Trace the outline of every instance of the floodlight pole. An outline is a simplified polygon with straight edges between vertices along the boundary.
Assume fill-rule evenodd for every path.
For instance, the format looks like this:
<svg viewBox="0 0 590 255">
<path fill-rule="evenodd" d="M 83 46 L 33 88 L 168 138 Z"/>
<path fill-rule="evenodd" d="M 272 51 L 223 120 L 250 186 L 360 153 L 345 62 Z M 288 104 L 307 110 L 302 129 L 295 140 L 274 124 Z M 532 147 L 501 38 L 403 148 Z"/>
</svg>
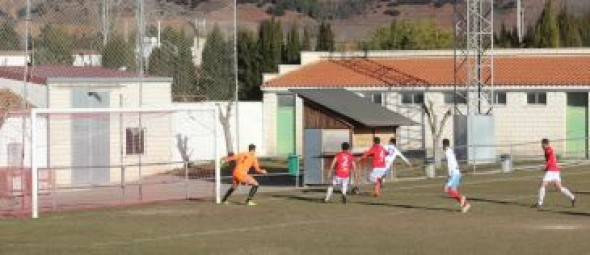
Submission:
<svg viewBox="0 0 590 255">
<path fill-rule="evenodd" d="M 218 147 L 218 125 L 214 124 L 216 125 L 213 125 L 214 136 L 214 158 L 215 180 L 215 199 L 217 204 L 221 204 L 221 176 L 220 161 L 220 157 Z M 218 119 L 219 113 L 219 108 L 215 106 L 214 111 L 214 119 Z"/>
<path fill-rule="evenodd" d="M 30 157 L 31 163 L 31 218 L 35 219 L 39 217 L 38 210 L 39 212 L 38 205 L 38 169 L 36 148 L 37 146 L 37 132 L 35 132 L 35 128 L 37 125 L 37 113 L 36 109 L 32 109 L 30 114 L 31 124 L 31 147 L 30 151 L 31 153 Z M 23 186 L 23 194 L 25 189 Z"/>
<path fill-rule="evenodd" d="M 235 91 L 235 107 L 236 137 L 236 155 L 240 150 L 239 118 L 240 120 L 239 109 L 239 80 L 238 71 L 239 67 L 238 62 L 238 41 L 237 43 L 238 38 L 237 5 L 237 0 L 233 0 L 234 8 L 234 34 L 233 32 L 234 38 L 234 69 Z"/>
</svg>

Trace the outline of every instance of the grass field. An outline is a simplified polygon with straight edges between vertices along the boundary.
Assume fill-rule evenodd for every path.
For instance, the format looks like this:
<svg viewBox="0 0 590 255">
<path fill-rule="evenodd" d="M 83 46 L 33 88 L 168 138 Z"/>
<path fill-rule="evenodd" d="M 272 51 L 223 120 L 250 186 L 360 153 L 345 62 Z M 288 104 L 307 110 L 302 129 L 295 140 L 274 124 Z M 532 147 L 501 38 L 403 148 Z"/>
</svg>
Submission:
<svg viewBox="0 0 590 255">
<path fill-rule="evenodd" d="M 455 202 L 445 197 L 441 191 L 442 179 L 387 183 L 383 198 L 375 199 L 366 194 L 349 197 L 349 204 L 341 205 L 337 193 L 330 204 L 320 203 L 324 190 L 303 190 L 284 193 L 263 193 L 258 196 L 259 207 L 242 206 L 243 197 L 233 197 L 234 204 L 222 206 L 206 201 L 187 201 L 88 211 L 43 214 L 39 220 L 0 221 L 0 254 L 253 254 L 486 254 L 588 254 L 590 250 L 590 167 L 576 167 L 566 169 L 562 176 L 566 184 L 576 192 L 579 202 L 577 208 L 570 208 L 568 200 L 555 191 L 548 192 L 544 209 L 528 208 L 536 199 L 538 181 L 542 172 L 520 172 L 509 174 L 468 175 L 464 179 L 462 192 L 472 199 L 472 210 L 467 214 L 461 214 Z"/>
</svg>

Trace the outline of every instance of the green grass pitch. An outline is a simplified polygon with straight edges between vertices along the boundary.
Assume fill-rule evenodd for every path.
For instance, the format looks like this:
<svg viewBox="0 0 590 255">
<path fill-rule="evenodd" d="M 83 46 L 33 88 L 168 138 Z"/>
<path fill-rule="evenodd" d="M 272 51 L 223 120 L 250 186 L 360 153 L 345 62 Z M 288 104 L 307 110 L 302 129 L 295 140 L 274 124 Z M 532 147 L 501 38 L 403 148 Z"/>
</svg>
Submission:
<svg viewBox="0 0 590 255">
<path fill-rule="evenodd" d="M 386 184 L 382 198 L 374 198 L 366 194 L 349 196 L 349 204 L 340 204 L 339 194 L 335 191 L 332 204 L 320 203 L 324 193 L 323 189 L 311 189 L 280 193 L 260 193 L 257 198 L 258 206 L 248 207 L 241 205 L 245 197 L 235 196 L 231 205 L 216 205 L 209 201 L 192 201 L 170 202 L 129 207 L 76 212 L 66 212 L 42 214 L 39 220 L 0 220 L 0 254 L 143 254 L 346 254 L 454 254 L 588 254 L 590 250 L 590 169 L 586 167 L 565 168 L 562 176 L 565 185 L 574 190 L 579 200 L 576 208 L 569 208 L 569 201 L 553 188 L 546 195 L 546 206 L 541 209 L 528 208 L 536 199 L 538 182 L 543 173 L 539 171 L 505 174 L 466 175 L 460 190 L 471 199 L 472 209 L 468 214 L 461 214 L 455 201 L 448 198 L 442 193 L 443 179 L 395 182 Z M 371 187 L 363 187 L 367 193 Z"/>
</svg>

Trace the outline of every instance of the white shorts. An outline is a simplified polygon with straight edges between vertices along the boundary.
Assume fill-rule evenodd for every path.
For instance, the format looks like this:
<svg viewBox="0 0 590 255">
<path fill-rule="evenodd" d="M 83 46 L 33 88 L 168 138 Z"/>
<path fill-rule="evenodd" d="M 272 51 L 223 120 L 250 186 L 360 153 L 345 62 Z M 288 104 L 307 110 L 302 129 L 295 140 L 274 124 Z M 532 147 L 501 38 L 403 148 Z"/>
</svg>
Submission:
<svg viewBox="0 0 590 255">
<path fill-rule="evenodd" d="M 543 179 L 544 182 L 550 182 L 561 181 L 560 174 L 560 172 L 558 171 L 547 171 Z"/>
<path fill-rule="evenodd" d="M 377 181 L 378 178 L 383 178 L 387 172 L 387 168 L 373 168 L 369 176 L 369 181 L 373 183 Z"/>
<path fill-rule="evenodd" d="M 338 185 L 347 186 L 349 185 L 350 178 L 344 178 L 336 176 L 335 175 L 332 179 L 332 185 L 334 186 Z"/>
</svg>

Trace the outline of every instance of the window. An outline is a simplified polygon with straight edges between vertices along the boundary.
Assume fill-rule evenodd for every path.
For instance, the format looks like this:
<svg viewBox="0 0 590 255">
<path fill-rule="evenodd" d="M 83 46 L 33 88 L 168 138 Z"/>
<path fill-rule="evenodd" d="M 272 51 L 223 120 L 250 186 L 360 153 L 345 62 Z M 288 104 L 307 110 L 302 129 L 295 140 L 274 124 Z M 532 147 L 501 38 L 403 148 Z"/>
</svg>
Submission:
<svg viewBox="0 0 590 255">
<path fill-rule="evenodd" d="M 527 93 L 527 103 L 530 104 L 545 105 L 547 102 L 547 97 L 545 92 L 531 92 Z"/>
<path fill-rule="evenodd" d="M 424 101 L 424 97 L 423 93 L 403 93 L 402 96 L 402 103 L 405 104 L 422 104 Z"/>
<path fill-rule="evenodd" d="M 495 100 L 494 98 L 494 103 L 498 105 L 506 105 L 507 103 L 507 96 L 506 92 L 495 92 L 494 94 Z"/>
<path fill-rule="evenodd" d="M 383 94 L 381 93 L 368 92 L 366 93 L 362 93 L 363 97 L 367 99 L 373 103 L 380 105 L 383 105 Z"/>
<path fill-rule="evenodd" d="M 144 154 L 145 142 L 145 128 L 142 129 L 138 128 L 127 128 L 126 131 L 126 154 L 129 155 L 135 155 Z"/>
<path fill-rule="evenodd" d="M 277 94 L 278 100 L 278 106 L 281 107 L 294 107 L 295 105 L 295 99 L 294 95 L 290 94 L 279 94 L 278 96 Z"/>
<path fill-rule="evenodd" d="M 444 93 L 444 102 L 447 104 L 454 104 L 455 102 L 454 92 L 447 92 L 449 93 Z M 456 96 L 457 104 L 466 104 L 467 100 L 465 95 L 461 92 L 457 92 L 457 98 Z"/>
</svg>

